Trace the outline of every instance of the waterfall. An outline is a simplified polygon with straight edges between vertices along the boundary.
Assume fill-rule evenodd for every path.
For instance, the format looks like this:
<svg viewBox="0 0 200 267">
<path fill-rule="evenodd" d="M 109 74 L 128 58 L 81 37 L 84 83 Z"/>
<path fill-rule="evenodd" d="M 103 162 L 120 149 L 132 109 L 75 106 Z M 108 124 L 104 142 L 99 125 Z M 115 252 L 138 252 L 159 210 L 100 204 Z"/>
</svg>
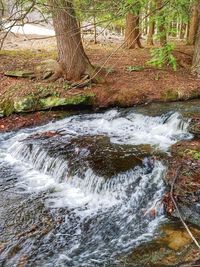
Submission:
<svg viewBox="0 0 200 267">
<path fill-rule="evenodd" d="M 13 172 L 17 178 L 15 189 L 18 194 L 36 194 L 45 193 L 44 203 L 46 208 L 56 212 L 60 208 L 67 211 L 63 218 L 63 224 L 53 230 L 38 243 L 39 247 L 46 244 L 50 251 L 54 251 L 54 245 L 57 249 L 52 257 L 48 258 L 48 253 L 42 257 L 37 257 L 37 251 L 32 257 L 36 266 L 91 266 L 103 264 L 109 259 L 114 261 L 119 255 L 127 253 L 139 244 L 152 238 L 160 222 L 164 219 L 161 199 L 165 188 L 163 180 L 166 170 L 162 162 L 151 159 L 150 155 L 139 154 L 140 145 L 150 145 L 153 149 L 168 152 L 169 147 L 179 140 L 192 138 L 187 131 L 189 120 L 184 120 L 180 113 L 169 113 L 161 116 L 153 117 L 141 115 L 130 110 L 126 112 L 118 110 L 111 110 L 103 113 L 76 115 L 53 123 L 27 130 L 22 130 L 17 133 L 7 137 L 1 142 L 0 163 Z M 117 173 L 111 169 L 110 176 L 106 176 L 103 168 L 109 168 L 113 158 L 106 158 L 109 153 L 118 159 L 118 152 L 121 161 L 126 165 L 126 160 L 132 160 L 132 152 L 141 164 L 125 168 Z M 49 244 L 49 235 L 53 235 L 53 242 Z M 151 210 L 155 210 L 155 215 L 151 215 Z M 30 246 L 27 250 L 34 249 Z"/>
</svg>

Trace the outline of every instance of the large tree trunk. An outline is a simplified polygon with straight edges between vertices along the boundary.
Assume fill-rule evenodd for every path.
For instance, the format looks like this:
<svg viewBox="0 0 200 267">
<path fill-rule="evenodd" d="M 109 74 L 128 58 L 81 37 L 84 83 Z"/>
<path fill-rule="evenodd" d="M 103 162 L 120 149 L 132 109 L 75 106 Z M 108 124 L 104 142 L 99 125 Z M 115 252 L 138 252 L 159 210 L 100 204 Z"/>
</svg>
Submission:
<svg viewBox="0 0 200 267">
<path fill-rule="evenodd" d="M 136 48 L 138 46 L 139 48 L 143 48 L 142 47 L 140 40 L 140 36 L 139 21 L 139 15 L 135 15 L 132 13 L 128 13 L 126 16 L 126 21 L 125 38 L 125 47 L 129 48 L 130 49 Z"/>
<path fill-rule="evenodd" d="M 58 71 L 55 72 L 54 78 L 56 79 L 60 77 L 63 77 L 68 80 L 78 80 L 86 74 L 93 75 L 94 69 L 84 51 L 81 39 L 80 29 L 77 22 L 74 10 L 72 1 L 58 0 L 49 0 L 52 7 L 52 11 L 53 23 L 56 35 L 57 44 L 58 52 L 58 62 L 60 67 Z"/>
<path fill-rule="evenodd" d="M 193 74 L 197 76 L 199 79 L 200 77 L 200 21 L 199 19 L 198 31 L 196 37 L 195 48 L 193 58 L 193 63 L 192 70 Z M 199 4 L 199 11 L 200 9 L 200 2 Z"/>
<path fill-rule="evenodd" d="M 191 12 L 191 16 L 189 26 L 189 30 L 187 42 L 188 45 L 194 45 L 195 41 L 195 39 L 198 29 L 199 15 L 198 8 L 198 4 L 196 1 L 192 7 Z"/>
</svg>

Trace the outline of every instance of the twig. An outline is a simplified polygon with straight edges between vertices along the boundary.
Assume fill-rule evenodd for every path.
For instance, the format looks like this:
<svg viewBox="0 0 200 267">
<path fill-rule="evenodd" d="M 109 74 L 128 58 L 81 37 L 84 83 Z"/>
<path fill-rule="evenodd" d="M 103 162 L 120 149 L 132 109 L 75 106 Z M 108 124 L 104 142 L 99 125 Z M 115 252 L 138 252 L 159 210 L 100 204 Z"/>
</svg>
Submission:
<svg viewBox="0 0 200 267">
<path fill-rule="evenodd" d="M 179 174 L 179 172 L 182 166 L 179 166 L 176 172 L 176 175 L 175 175 L 172 183 L 170 192 L 170 196 L 175 207 L 177 211 L 179 217 L 183 225 L 194 242 L 199 249 L 200 249 L 200 246 L 198 242 L 191 232 L 189 228 L 182 217 L 182 216 L 179 209 L 177 204 L 174 198 L 173 191 L 174 193 L 174 186 Z"/>
</svg>

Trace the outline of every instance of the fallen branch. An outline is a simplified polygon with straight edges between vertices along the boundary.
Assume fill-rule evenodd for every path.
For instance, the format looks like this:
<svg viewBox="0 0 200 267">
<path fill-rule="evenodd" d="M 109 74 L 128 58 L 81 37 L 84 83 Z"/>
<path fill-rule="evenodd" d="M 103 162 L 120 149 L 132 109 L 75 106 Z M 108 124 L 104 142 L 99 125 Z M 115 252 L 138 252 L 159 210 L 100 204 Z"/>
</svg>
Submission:
<svg viewBox="0 0 200 267">
<path fill-rule="evenodd" d="M 176 172 L 176 175 L 175 175 L 171 186 L 170 195 L 171 198 L 175 208 L 176 208 L 178 215 L 183 225 L 194 242 L 199 249 L 200 249 L 200 246 L 198 242 L 191 232 L 189 228 L 185 222 L 181 214 L 177 204 L 176 202 L 173 194 L 174 190 L 174 186 L 179 174 L 179 172 L 182 166 L 179 166 L 179 167 Z"/>
</svg>

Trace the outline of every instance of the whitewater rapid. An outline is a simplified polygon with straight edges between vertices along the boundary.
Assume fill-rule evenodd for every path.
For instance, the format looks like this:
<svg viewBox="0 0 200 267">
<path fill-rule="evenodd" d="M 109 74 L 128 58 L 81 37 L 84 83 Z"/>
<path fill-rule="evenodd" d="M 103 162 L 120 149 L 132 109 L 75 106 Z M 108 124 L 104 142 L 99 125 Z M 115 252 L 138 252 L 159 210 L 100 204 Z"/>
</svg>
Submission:
<svg viewBox="0 0 200 267">
<path fill-rule="evenodd" d="M 141 166 L 134 166 L 127 170 L 113 175 L 108 179 L 95 172 L 87 162 L 88 156 L 91 151 L 76 144 L 72 149 L 70 145 L 73 139 L 80 141 L 85 137 L 96 138 L 96 136 L 109 138 L 109 143 L 126 147 L 135 147 L 146 144 L 151 145 L 154 151 L 158 150 L 167 153 L 170 146 L 180 140 L 192 138 L 187 130 L 189 121 L 184 119 L 180 113 L 168 113 L 161 116 L 151 117 L 136 113 L 131 110 L 127 111 L 114 109 L 103 113 L 85 114 L 71 116 L 59 121 L 35 128 L 21 130 L 16 133 L 4 134 L 1 139 L 0 160 L 0 167 L 4 167 L 8 171 L 12 170 L 16 177 L 15 190 L 16 194 L 46 194 L 43 200 L 46 208 L 54 212 L 59 209 L 63 209 L 69 211 L 63 215 L 63 222 L 58 229 L 54 229 L 38 243 L 39 247 L 46 245 L 52 253 L 50 258 L 45 250 L 42 254 L 35 248 L 35 254 L 30 257 L 30 267 L 34 261 L 35 266 L 90 266 L 106 264 L 110 261 L 114 262 L 119 255 L 127 253 L 139 244 L 152 238 L 159 224 L 165 219 L 161 199 L 165 189 L 163 178 L 166 172 L 166 168 L 161 161 L 155 160 L 149 170 L 147 162 L 152 162 L 145 157 Z M 32 243 L 24 245 L 23 249 L 27 251 L 33 250 Z M 50 244 L 48 240 L 52 234 L 54 241 Z M 150 216 L 152 209 L 156 210 L 155 216 Z M 49 132 L 56 134 L 49 136 L 44 134 Z M 77 164 L 73 164 L 75 158 Z M 125 154 L 130 153 L 125 150 Z"/>
</svg>

